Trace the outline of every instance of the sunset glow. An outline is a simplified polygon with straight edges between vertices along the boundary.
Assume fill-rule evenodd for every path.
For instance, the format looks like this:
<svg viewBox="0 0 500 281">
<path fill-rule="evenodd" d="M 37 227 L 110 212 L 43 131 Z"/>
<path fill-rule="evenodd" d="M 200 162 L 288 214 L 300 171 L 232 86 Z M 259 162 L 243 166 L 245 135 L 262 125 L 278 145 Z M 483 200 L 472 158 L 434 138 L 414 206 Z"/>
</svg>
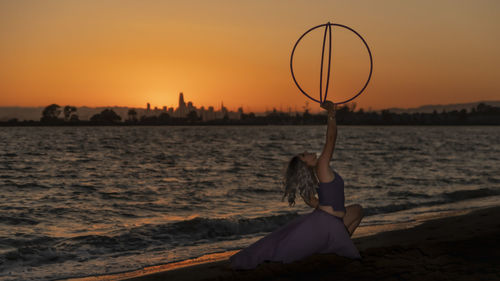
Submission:
<svg viewBox="0 0 500 281">
<path fill-rule="evenodd" d="M 372 81 L 365 92 L 356 100 L 358 107 L 378 109 L 393 107 L 414 107 L 426 104 L 444 104 L 500 99 L 500 56 L 498 52 L 500 41 L 498 34 L 500 1 L 350 1 L 127 1 L 0 1 L 0 106 L 43 106 L 53 103 L 81 106 L 115 106 L 144 107 L 148 101 L 153 106 L 176 106 L 180 91 L 196 106 L 218 106 L 222 101 L 231 111 L 241 106 L 246 112 L 270 109 L 301 109 L 307 100 L 298 90 L 291 79 L 289 64 L 291 50 L 298 37 L 309 28 L 329 21 L 347 25 L 355 29 L 366 39 L 372 50 L 374 58 L 374 70 Z M 334 31 L 333 83 L 328 96 L 334 100 L 355 93 L 365 81 L 368 69 L 368 58 L 362 45 L 350 34 Z M 299 75 L 313 92 L 318 85 L 321 44 L 312 37 L 309 48 L 305 46 L 298 60 Z"/>
</svg>

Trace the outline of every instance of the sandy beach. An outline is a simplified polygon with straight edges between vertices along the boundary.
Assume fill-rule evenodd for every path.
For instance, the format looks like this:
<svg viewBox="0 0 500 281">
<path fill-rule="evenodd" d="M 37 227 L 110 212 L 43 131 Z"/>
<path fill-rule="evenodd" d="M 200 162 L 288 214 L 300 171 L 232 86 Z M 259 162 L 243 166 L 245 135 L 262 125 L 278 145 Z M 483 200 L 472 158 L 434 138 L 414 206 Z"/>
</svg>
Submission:
<svg viewBox="0 0 500 281">
<path fill-rule="evenodd" d="M 199 260 L 188 263 L 162 266 L 116 275 L 83 278 L 79 280 L 127 280 L 131 281 L 176 280 L 345 280 L 500 280 L 500 248 L 498 244 L 500 235 L 500 207 L 476 210 L 466 214 L 456 213 L 450 217 L 428 220 L 416 226 L 406 226 L 410 228 L 383 232 L 379 234 L 353 239 L 362 255 L 362 260 L 352 260 L 331 254 L 314 255 L 304 260 L 288 264 L 274 263 L 264 263 L 253 270 L 243 271 L 231 270 L 227 259 L 232 253 L 225 253 L 212 256 L 213 262 Z"/>
</svg>

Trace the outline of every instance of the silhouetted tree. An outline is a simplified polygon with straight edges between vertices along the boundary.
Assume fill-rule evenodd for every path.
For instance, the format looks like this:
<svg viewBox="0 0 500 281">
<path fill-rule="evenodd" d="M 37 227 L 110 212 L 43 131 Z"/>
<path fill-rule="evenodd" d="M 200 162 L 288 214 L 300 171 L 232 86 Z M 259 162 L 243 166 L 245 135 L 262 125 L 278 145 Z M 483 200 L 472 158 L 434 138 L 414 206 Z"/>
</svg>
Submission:
<svg viewBox="0 0 500 281">
<path fill-rule="evenodd" d="M 39 120 L 42 122 L 53 122 L 58 121 L 58 117 L 60 114 L 61 113 L 60 106 L 56 104 L 52 104 L 48 106 L 43 110 L 41 119 Z"/>
<path fill-rule="evenodd" d="M 95 115 L 91 116 L 90 121 L 96 122 L 100 121 L 101 117 L 99 113 L 97 114 L 93 114 Z"/>
<path fill-rule="evenodd" d="M 170 121 L 170 117 L 168 113 L 162 112 L 164 113 L 161 113 L 158 117 L 159 122 L 164 123 L 166 123 Z"/>
<path fill-rule="evenodd" d="M 137 111 L 134 109 L 129 109 L 128 112 L 128 121 L 133 122 L 137 122 Z"/>
<path fill-rule="evenodd" d="M 498 115 L 500 112 L 500 107 L 497 107 L 489 105 L 483 103 L 479 103 L 476 108 L 476 113 L 487 115 Z"/>
<path fill-rule="evenodd" d="M 75 118 L 71 118 L 73 117 L 72 114 L 73 113 L 77 111 L 77 108 L 73 106 L 68 105 L 66 106 L 65 106 L 63 111 L 64 115 L 64 119 L 65 121 L 74 120 Z M 78 116 L 77 117 L 76 115 L 76 120 L 78 120 Z"/>
<path fill-rule="evenodd" d="M 345 105 L 337 107 L 336 112 L 336 118 L 338 123 L 340 124 L 346 121 L 350 121 L 351 119 L 349 118 L 350 112 L 350 111 L 347 105 Z"/>
<path fill-rule="evenodd" d="M 476 108 L 476 111 L 482 113 L 483 113 L 487 112 L 490 106 L 487 105 L 483 103 L 479 103 Z"/>
<path fill-rule="evenodd" d="M 158 117 L 155 115 L 151 116 L 143 115 L 142 117 L 141 115 L 140 122 L 142 124 L 148 124 L 153 125 L 158 123 Z"/>
<path fill-rule="evenodd" d="M 240 119 L 242 120 L 255 119 L 255 113 L 251 112 L 247 114 L 243 113 L 241 115 Z"/>
<path fill-rule="evenodd" d="M 106 123 L 115 123 L 120 121 L 121 119 L 122 118 L 111 109 L 104 109 L 101 113 L 93 115 L 90 119 L 90 121 Z"/>
</svg>

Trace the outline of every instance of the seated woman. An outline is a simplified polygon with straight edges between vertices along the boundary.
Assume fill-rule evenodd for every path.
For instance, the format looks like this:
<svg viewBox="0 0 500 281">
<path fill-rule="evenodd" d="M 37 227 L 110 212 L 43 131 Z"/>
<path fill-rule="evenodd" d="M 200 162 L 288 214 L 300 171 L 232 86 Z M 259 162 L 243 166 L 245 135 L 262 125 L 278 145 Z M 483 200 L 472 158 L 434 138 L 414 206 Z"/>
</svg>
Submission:
<svg viewBox="0 0 500 281">
<path fill-rule="evenodd" d="M 295 219 L 286 225 L 262 238 L 253 244 L 237 253 L 230 258 L 231 266 L 236 269 L 251 269 L 265 261 L 279 261 L 287 263 L 302 259 L 315 253 L 332 253 L 351 258 L 361 258 L 350 237 L 363 218 L 361 205 L 344 206 L 344 183 L 340 175 L 330 169 L 329 165 L 335 146 L 337 131 L 335 116 L 335 105 L 328 100 L 320 106 L 328 111 L 328 121 L 326 141 L 321 157 L 317 158 L 315 154 L 306 152 L 294 156 L 290 161 L 285 174 L 285 193 L 283 198 L 287 198 L 290 206 L 294 206 L 297 191 L 307 204 L 316 209 L 310 213 Z"/>
</svg>

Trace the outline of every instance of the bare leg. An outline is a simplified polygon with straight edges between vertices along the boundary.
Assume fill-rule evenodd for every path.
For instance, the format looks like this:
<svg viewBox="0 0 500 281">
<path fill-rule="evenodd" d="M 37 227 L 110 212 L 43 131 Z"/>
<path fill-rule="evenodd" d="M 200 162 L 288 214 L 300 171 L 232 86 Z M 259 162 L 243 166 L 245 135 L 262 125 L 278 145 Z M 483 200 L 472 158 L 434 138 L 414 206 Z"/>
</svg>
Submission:
<svg viewBox="0 0 500 281">
<path fill-rule="evenodd" d="M 355 205 L 350 205 L 346 207 L 346 213 L 343 219 L 345 225 L 348 231 L 350 236 L 352 235 L 360 223 L 363 217 L 363 210 L 360 204 L 353 204 Z"/>
</svg>

